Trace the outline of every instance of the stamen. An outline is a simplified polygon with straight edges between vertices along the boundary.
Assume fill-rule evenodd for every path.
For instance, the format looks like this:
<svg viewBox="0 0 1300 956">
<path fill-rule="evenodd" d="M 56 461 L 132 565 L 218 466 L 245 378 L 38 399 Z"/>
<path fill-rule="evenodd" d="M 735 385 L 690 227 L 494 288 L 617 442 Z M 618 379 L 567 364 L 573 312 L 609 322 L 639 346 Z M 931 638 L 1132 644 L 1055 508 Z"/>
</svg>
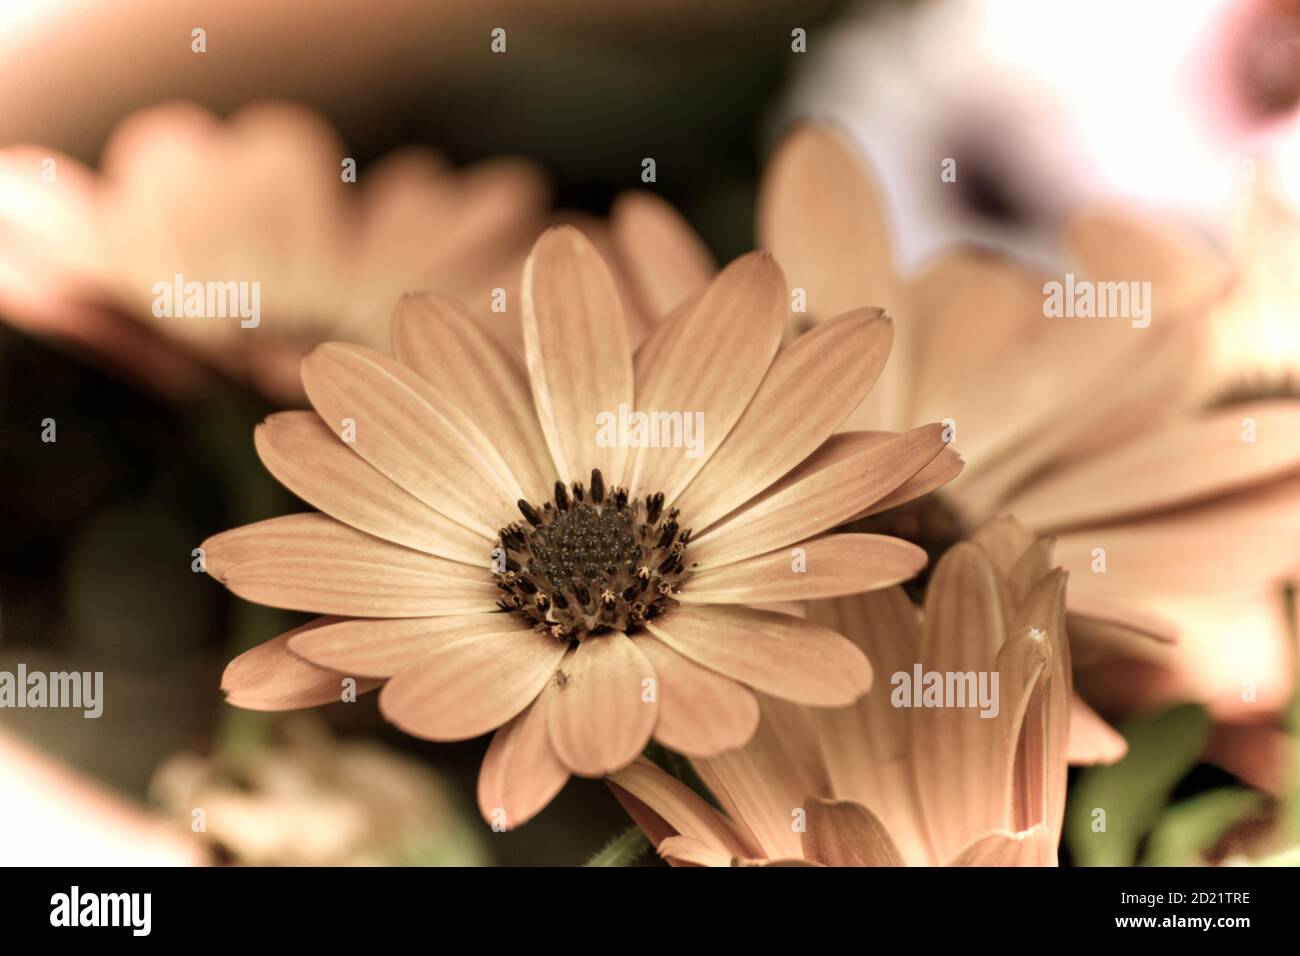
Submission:
<svg viewBox="0 0 1300 956">
<path fill-rule="evenodd" d="M 575 642 L 616 629 L 631 634 L 676 603 L 674 596 L 690 576 L 684 556 L 690 531 L 680 529 L 678 509 L 665 510 L 665 496 L 660 492 L 633 500 L 624 486 L 607 487 L 600 469 L 591 470 L 590 497 L 581 482 L 554 484 L 554 500 L 536 506 L 523 499 L 517 505 L 528 526 L 513 522 L 499 530 L 500 546 L 505 552 L 504 570 L 493 575 L 504 596 L 497 604 L 504 611 L 512 611 L 557 640 Z"/>
<path fill-rule="evenodd" d="M 520 499 L 517 503 L 519 510 L 526 520 L 535 527 L 540 527 L 543 523 L 541 515 L 524 499 Z"/>
</svg>

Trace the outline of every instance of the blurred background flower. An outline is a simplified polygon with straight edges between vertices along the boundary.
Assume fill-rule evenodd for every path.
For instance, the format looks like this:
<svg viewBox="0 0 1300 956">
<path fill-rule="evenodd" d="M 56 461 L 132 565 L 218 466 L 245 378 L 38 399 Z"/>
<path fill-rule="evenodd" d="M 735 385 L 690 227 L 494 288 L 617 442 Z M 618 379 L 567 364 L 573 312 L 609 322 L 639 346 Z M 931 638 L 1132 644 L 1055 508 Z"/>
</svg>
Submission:
<svg viewBox="0 0 1300 956">
<path fill-rule="evenodd" d="M 1035 262 L 1056 262 L 1060 252 L 1055 236 L 1063 216 L 1080 204 L 1119 203 L 1179 217 L 1217 235 L 1237 192 L 1272 158 L 1295 150 L 1300 139 L 1300 8 L 1290 0 L 1071 0 L 1036 5 L 1007 0 L 934 0 L 912 4 L 861 4 L 828 38 L 788 96 L 783 117 L 811 115 L 837 120 L 856 136 L 880 169 L 905 263 L 912 264 L 959 238 L 1012 250 Z M 941 162 L 956 159 L 956 180 L 940 182 Z"/>
<path fill-rule="evenodd" d="M 134 114 L 117 128 L 106 147 L 101 176 L 43 147 L 27 146 L 0 152 L 0 258 L 7 263 L 0 279 L 0 307 L 31 331 L 62 334 L 131 368 L 143 382 L 168 390 L 201 384 L 176 378 L 198 359 L 230 378 L 250 382 L 275 400 L 302 400 L 297 367 L 303 349 L 323 340 L 344 339 L 387 350 L 387 318 L 400 295 L 412 289 L 439 289 L 455 295 L 484 317 L 490 317 L 495 288 L 502 303 L 514 303 L 523 256 L 544 221 L 547 191 L 541 173 L 527 162 L 498 159 L 454 172 L 432 151 L 412 146 L 380 159 L 358 184 L 355 161 L 320 117 L 298 107 L 274 103 L 244 107 L 226 123 L 192 105 L 172 103 Z M 238 322 L 189 313 L 190 283 L 253 283 L 258 293 L 239 300 Z M 128 325 L 145 322 L 175 348 L 137 348 L 149 332 Z"/>
<path fill-rule="evenodd" d="M 301 715 L 282 724 L 271 745 L 207 758 L 191 753 L 176 753 L 159 767 L 151 784 L 151 795 L 182 831 L 191 831 L 219 862 L 258 866 L 418 865 L 479 865 L 487 861 L 481 828 L 473 826 L 438 775 L 424 763 L 366 739 L 336 740 L 323 722 Z"/>
</svg>

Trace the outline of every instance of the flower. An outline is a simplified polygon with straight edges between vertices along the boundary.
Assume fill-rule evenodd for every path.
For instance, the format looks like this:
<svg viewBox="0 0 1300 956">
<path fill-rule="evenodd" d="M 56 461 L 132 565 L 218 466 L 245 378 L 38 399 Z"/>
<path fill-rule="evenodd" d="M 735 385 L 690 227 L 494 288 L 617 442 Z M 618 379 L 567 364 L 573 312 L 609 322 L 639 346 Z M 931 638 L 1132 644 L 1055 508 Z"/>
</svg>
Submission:
<svg viewBox="0 0 1300 956">
<path fill-rule="evenodd" d="M 1264 160 L 1282 161 L 1290 139 L 1300 128 L 1300 74 L 1295 65 L 1300 19 L 1292 5 L 1265 0 L 1172 0 L 1135 5 L 1125 0 L 1073 0 L 1028 6 L 1018 0 L 939 0 L 921 5 L 863 4 L 811 50 L 781 112 L 786 119 L 814 115 L 840 123 L 869 147 L 898 225 L 893 242 L 910 267 L 960 239 L 1039 259 L 1055 259 L 1055 234 L 1063 217 L 1078 205 L 1102 202 L 1157 208 L 1213 227 L 1223 217 L 1245 170 Z M 1110 74 L 1094 69 L 1096 50 L 1103 47 L 1130 68 Z"/>
<path fill-rule="evenodd" d="M 344 339 L 386 349 L 387 320 L 400 293 L 432 287 L 459 296 L 486 319 L 492 317 L 493 289 L 503 289 L 505 309 L 515 311 L 517 267 L 544 221 L 547 188 L 532 164 L 504 158 L 455 172 L 430 151 L 411 147 L 359 172 L 332 130 L 308 110 L 279 102 L 248 106 L 223 122 L 195 105 L 173 103 L 138 112 L 119 125 L 105 148 L 102 174 L 40 146 L 11 147 L 0 153 L 0 263 L 0 311 L 25 329 L 70 338 L 170 391 L 193 385 L 193 357 L 227 375 L 255 383 L 275 399 L 298 399 L 297 363 L 304 347 L 328 339 Z M 245 283 L 258 289 L 259 315 L 252 318 L 186 315 L 179 301 L 159 309 L 160 286 L 173 287 L 179 275 L 182 283 Z"/>
<path fill-rule="evenodd" d="M 1085 681 L 1091 700 L 1122 710 L 1141 704 L 1152 692 L 1188 694 L 1211 703 L 1221 716 L 1276 709 L 1286 698 L 1291 681 L 1278 587 L 1300 560 L 1300 402 L 1270 399 L 1204 412 L 1190 398 L 1209 331 L 1207 316 L 1231 284 L 1231 267 L 1193 241 L 1108 209 L 1080 212 L 1066 231 L 1082 276 L 1093 282 L 1149 281 L 1156 313 L 1146 328 L 1126 319 L 1047 318 L 1045 277 L 995 254 L 963 248 L 948 251 L 912 277 L 899 274 L 880 197 L 859 152 L 835 128 L 807 123 L 788 134 L 766 167 L 758 213 L 760 243 L 780 260 L 792 287 L 806 294 L 807 313 L 791 315 L 792 330 L 809 329 L 850 301 L 875 301 L 897 319 L 896 347 L 880 382 L 844 427 L 897 430 L 914 421 L 947 420 L 968 464 L 959 479 L 933 495 L 856 527 L 902 534 L 936 552 L 991 515 L 1010 512 L 1040 534 L 1056 534 L 1058 561 L 1073 575 L 1067 602 L 1077 667 L 1135 658 L 1160 666 L 1164 679 L 1117 683 L 1108 675 Z M 1124 742 L 1081 702 L 1071 740 L 1077 761 L 1118 759 Z M 1252 599 L 1268 593 L 1267 607 Z M 1216 666 L 1197 666 L 1210 655 Z"/>
<path fill-rule="evenodd" d="M 921 612 L 899 587 L 810 604 L 810 616 L 845 633 L 891 681 L 880 681 L 851 708 L 816 709 L 764 699 L 761 727 L 749 745 L 736 752 L 692 763 L 725 811 L 725 817 L 683 784 L 644 759 L 611 776 L 615 791 L 664 857 L 675 863 L 713 865 L 796 862 L 830 865 L 1054 865 L 1065 805 L 1071 672 L 1064 617 L 1065 572 L 1052 566 L 1050 539 L 1038 539 L 1012 518 L 993 519 L 945 554 L 934 570 Z M 922 672 L 940 675 L 933 698 L 910 680 Z M 994 692 L 975 703 L 976 684 L 985 680 Z"/>
<path fill-rule="evenodd" d="M 1236 213 L 1233 234 L 1232 257 L 1238 268 L 1237 282 L 1214 311 L 1213 387 L 1219 392 L 1210 397 L 1223 403 L 1225 386 L 1228 400 L 1241 400 L 1260 393 L 1294 397 L 1300 394 L 1300 323 L 1296 319 L 1297 294 L 1294 277 L 1300 257 L 1300 218 L 1281 197 L 1275 173 L 1269 172 L 1244 192 Z"/>
<path fill-rule="evenodd" d="M 484 859 L 482 849 L 460 825 L 463 821 L 445 783 L 421 762 L 367 740 L 336 740 L 324 724 L 302 719 L 286 723 L 274 744 L 237 759 L 207 758 L 191 753 L 175 753 L 157 769 L 150 786 L 151 796 L 188 829 L 194 828 L 196 807 L 203 813 L 199 839 L 217 855 L 234 864 L 260 866 L 422 865 L 480 865 Z"/>
<path fill-rule="evenodd" d="M 598 778 L 631 762 L 652 737 L 685 754 L 711 755 L 745 744 L 758 724 L 755 691 L 819 707 L 849 704 L 869 688 L 871 668 L 854 644 L 823 624 L 745 605 L 831 596 L 889 586 L 914 575 L 926 561 L 921 549 L 889 536 L 827 534 L 852 518 L 920 495 L 961 467 L 936 423 L 903 433 L 832 433 L 872 386 L 889 353 L 893 323 L 876 309 L 853 310 L 781 350 L 787 285 L 773 258 L 755 252 L 723 269 L 695 304 L 662 323 L 633 356 L 614 279 L 593 245 L 571 225 L 544 232 L 525 264 L 522 287 L 526 372 L 452 299 L 439 295 L 405 296 L 393 314 L 394 361 L 364 347 L 329 342 L 302 359 L 303 385 L 316 411 L 274 414 L 256 433 L 258 452 L 277 480 L 325 513 L 284 516 L 221 534 L 203 543 L 207 571 L 238 595 L 262 604 L 329 615 L 237 657 L 222 679 L 231 704 L 265 710 L 304 707 L 339 699 L 342 674 L 361 678 L 360 691 L 385 681 L 378 705 L 387 719 L 410 734 L 434 740 L 465 740 L 497 729 L 479 777 L 480 809 L 494 824 L 517 826 L 545 806 L 571 773 Z M 632 411 L 693 425 L 658 433 L 664 441 L 611 434 L 605 426 Z"/>
</svg>

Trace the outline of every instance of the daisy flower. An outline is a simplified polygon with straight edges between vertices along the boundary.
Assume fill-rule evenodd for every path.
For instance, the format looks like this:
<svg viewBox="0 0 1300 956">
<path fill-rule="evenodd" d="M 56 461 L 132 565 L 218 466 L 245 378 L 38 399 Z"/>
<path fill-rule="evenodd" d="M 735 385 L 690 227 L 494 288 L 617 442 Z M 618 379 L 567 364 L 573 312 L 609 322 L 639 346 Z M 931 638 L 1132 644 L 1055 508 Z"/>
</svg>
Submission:
<svg viewBox="0 0 1300 956">
<path fill-rule="evenodd" d="M 259 386 L 273 398 L 299 398 L 297 363 L 305 346 L 340 338 L 386 349 L 387 322 L 397 298 L 405 291 L 434 288 L 456 295 L 492 325 L 507 327 L 493 307 L 517 316 L 517 268 L 544 221 L 548 193 L 541 175 L 528 162 L 502 159 L 455 171 L 434 153 L 416 147 L 396 153 L 359 172 L 333 130 L 307 109 L 276 103 L 252 105 L 223 121 L 192 104 L 172 103 L 138 112 L 117 127 L 105 148 L 100 173 L 42 146 L 11 147 L 0 152 L 0 312 L 23 329 L 67 338 L 171 390 L 194 378 L 173 368 L 187 360 Z M 179 301 L 160 316 L 158 284 L 173 286 L 178 275 L 184 283 L 246 283 L 258 287 L 259 314 L 253 326 L 232 317 L 182 315 Z"/>
<path fill-rule="evenodd" d="M 1052 564 L 1050 539 L 1038 539 L 1013 519 L 999 517 L 947 552 L 934 569 L 922 611 L 898 588 L 810 604 L 810 617 L 847 635 L 876 666 L 878 679 L 869 693 L 851 708 L 807 708 L 764 698 L 760 728 L 750 744 L 736 752 L 691 762 L 724 810 L 720 813 L 687 787 L 644 758 L 611 777 L 616 793 L 665 858 L 677 864 L 804 863 L 836 866 L 962 865 L 967 866 L 1055 865 L 1065 802 L 1071 673 L 1064 607 L 1066 573 Z M 910 680 L 919 673 L 940 675 L 933 698 Z M 993 694 L 975 693 L 981 681 Z M 959 687 L 955 701 L 942 696 Z"/>
<path fill-rule="evenodd" d="M 1150 282 L 1154 316 L 1146 328 L 1125 319 L 1048 318 L 1044 310 L 1051 276 L 1038 275 L 995 254 L 967 249 L 950 250 L 912 277 L 899 274 L 880 194 L 859 152 L 835 129 L 809 123 L 786 136 L 766 169 L 758 213 L 759 242 L 780 260 L 793 289 L 802 290 L 807 310 L 790 314 L 792 333 L 812 328 L 852 300 L 878 303 L 897 319 L 896 347 L 881 380 L 844 427 L 897 430 L 915 421 L 946 421 L 967 463 L 960 479 L 937 493 L 857 527 L 900 534 L 937 553 L 993 514 L 1011 513 L 1040 533 L 1056 535 L 1058 561 L 1073 575 L 1067 603 L 1077 666 L 1129 656 L 1169 663 L 1172 643 L 1219 650 L 1217 668 L 1199 671 L 1182 686 L 1224 713 L 1276 707 L 1286 698 L 1290 682 L 1280 601 L 1242 616 L 1241 596 L 1273 592 L 1300 561 L 1300 403 L 1263 400 L 1203 413 L 1193 399 L 1209 326 L 1206 316 L 1232 282 L 1230 266 L 1202 246 L 1109 209 L 1077 215 L 1066 235 L 1086 282 Z M 1089 723 L 1070 738 L 1080 761 L 1118 758 L 1123 741 L 1084 707 L 1075 714 Z"/>
<path fill-rule="evenodd" d="M 522 282 L 525 370 L 452 299 L 439 295 L 405 296 L 393 313 L 394 360 L 358 345 L 318 345 L 302 362 L 303 385 L 315 411 L 273 415 L 256 433 L 257 451 L 276 478 L 322 512 L 287 516 L 223 533 L 204 543 L 207 571 L 240 596 L 258 603 L 327 615 L 236 658 L 222 680 L 231 704 L 260 709 L 299 708 L 337 700 L 346 677 L 361 691 L 383 684 L 378 705 L 388 721 L 416 736 L 449 742 L 496 731 L 479 776 L 479 807 L 494 825 L 517 826 L 543 808 L 571 774 L 600 777 L 633 761 L 652 738 L 686 754 L 711 755 L 742 746 L 758 727 L 757 692 L 813 706 L 847 706 L 870 687 L 871 667 L 858 647 L 825 624 L 747 605 L 840 595 L 889 586 L 913 576 L 927 560 L 921 548 L 887 535 L 829 533 L 851 519 L 923 494 L 961 466 L 936 423 L 901 433 L 834 433 L 885 367 L 893 325 L 877 308 L 851 311 L 781 349 L 787 289 L 775 260 L 756 252 L 726 267 L 692 305 L 667 318 L 633 354 L 616 283 L 594 246 L 571 225 L 544 232 L 526 262 Z M 678 443 L 684 431 L 614 434 L 609 420 L 639 414 L 698 424 L 694 442 Z"/>
</svg>

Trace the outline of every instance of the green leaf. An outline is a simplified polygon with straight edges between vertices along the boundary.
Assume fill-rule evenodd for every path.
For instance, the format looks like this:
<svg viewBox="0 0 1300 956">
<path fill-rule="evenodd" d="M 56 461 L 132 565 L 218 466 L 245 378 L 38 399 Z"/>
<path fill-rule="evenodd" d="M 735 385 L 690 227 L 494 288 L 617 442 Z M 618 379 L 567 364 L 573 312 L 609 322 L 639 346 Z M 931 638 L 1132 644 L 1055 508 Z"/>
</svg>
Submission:
<svg viewBox="0 0 1300 956">
<path fill-rule="evenodd" d="M 1194 866 L 1203 864 L 1205 851 L 1211 847 L 1235 824 L 1260 812 L 1268 802 L 1262 794 L 1244 788 L 1224 787 L 1199 794 L 1170 808 L 1160 819 L 1151 834 L 1143 860 L 1145 866 Z"/>
<path fill-rule="evenodd" d="M 588 860 L 584 865 L 588 867 L 626 867 L 637 861 L 649 848 L 649 842 L 640 829 L 634 826 L 612 839 L 599 851 Z"/>
<path fill-rule="evenodd" d="M 1142 839 L 1156 823 L 1175 786 L 1196 762 L 1208 735 L 1209 719 L 1200 705 L 1187 704 L 1131 721 L 1121 729 L 1129 744 L 1128 754 L 1115 765 L 1089 768 L 1082 773 L 1072 793 L 1065 823 L 1066 838 L 1076 864 L 1086 866 L 1133 866 Z"/>
</svg>

